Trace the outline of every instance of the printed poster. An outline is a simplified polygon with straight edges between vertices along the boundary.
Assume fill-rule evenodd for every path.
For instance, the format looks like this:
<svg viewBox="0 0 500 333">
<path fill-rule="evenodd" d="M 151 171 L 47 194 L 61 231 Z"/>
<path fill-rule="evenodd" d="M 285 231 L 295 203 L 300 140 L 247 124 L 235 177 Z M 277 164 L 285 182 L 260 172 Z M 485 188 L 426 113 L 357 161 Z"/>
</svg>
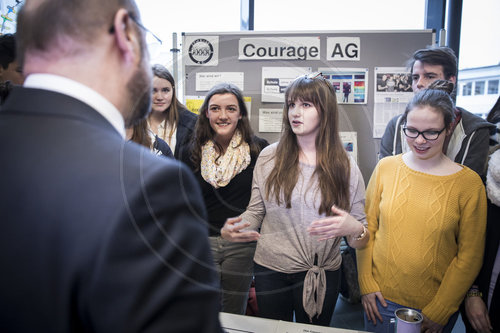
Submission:
<svg viewBox="0 0 500 333">
<path fill-rule="evenodd" d="M 219 83 L 231 83 L 235 85 L 242 91 L 244 91 L 244 72 L 201 72 L 196 74 L 196 91 L 208 91 L 214 86 Z"/>
<path fill-rule="evenodd" d="M 203 103 L 205 97 L 203 96 L 186 96 L 185 99 L 185 103 L 184 103 L 188 110 L 196 114 L 199 114 L 199 110 L 201 107 Z"/>
<path fill-rule="evenodd" d="M 341 140 L 343 143 L 344 148 L 348 154 L 352 156 L 356 162 L 357 164 L 358 160 L 358 156 L 357 137 L 357 132 L 339 132 Z"/>
<path fill-rule="evenodd" d="M 319 68 L 318 71 L 321 72 L 326 79 L 331 82 L 335 90 L 338 104 L 367 104 L 368 68 Z"/>
<path fill-rule="evenodd" d="M 413 92 L 411 86 L 411 79 L 410 74 L 406 68 L 402 67 L 375 67 L 374 72 L 374 114 L 373 137 L 378 138 L 382 137 L 388 122 L 395 116 L 404 113 L 406 106 L 413 96 Z"/>
<path fill-rule="evenodd" d="M 284 93 L 290 82 L 291 82 L 301 75 L 309 74 L 311 71 L 311 67 L 262 67 L 262 102 L 269 102 L 284 103 Z"/>
<path fill-rule="evenodd" d="M 276 133 L 281 133 L 283 120 L 283 109 L 270 109 L 260 108 L 259 111 L 259 132 Z"/>
</svg>

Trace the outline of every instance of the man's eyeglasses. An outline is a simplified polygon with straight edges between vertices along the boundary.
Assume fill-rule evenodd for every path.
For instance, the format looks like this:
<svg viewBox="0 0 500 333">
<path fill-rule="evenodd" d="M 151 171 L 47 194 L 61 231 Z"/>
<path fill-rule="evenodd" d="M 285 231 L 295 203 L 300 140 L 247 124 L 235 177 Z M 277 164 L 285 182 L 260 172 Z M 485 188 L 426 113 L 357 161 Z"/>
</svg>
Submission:
<svg viewBox="0 0 500 333">
<path fill-rule="evenodd" d="M 436 140 L 439 136 L 446 128 L 446 127 L 439 131 L 424 131 L 422 132 L 415 129 L 411 128 L 404 127 L 403 130 L 404 133 L 407 137 L 415 139 L 420 135 L 422 135 L 422 136 L 425 140 L 430 141 Z"/>
<path fill-rule="evenodd" d="M 158 56 L 161 50 L 162 42 L 162 40 L 147 28 L 133 15 L 129 13 L 129 16 L 132 21 L 140 28 L 145 31 L 146 40 L 146 44 L 148 47 L 150 58 L 154 59 L 154 58 Z M 114 26 L 113 24 L 109 30 L 109 33 L 113 34 L 115 31 Z"/>
</svg>

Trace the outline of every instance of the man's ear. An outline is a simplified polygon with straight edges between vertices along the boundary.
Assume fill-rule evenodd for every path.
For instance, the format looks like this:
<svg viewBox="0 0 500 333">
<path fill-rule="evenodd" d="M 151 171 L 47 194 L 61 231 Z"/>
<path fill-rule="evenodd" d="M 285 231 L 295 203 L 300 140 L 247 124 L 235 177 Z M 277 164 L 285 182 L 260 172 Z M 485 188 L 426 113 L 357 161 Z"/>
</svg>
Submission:
<svg viewBox="0 0 500 333">
<path fill-rule="evenodd" d="M 452 82 L 456 87 L 456 76 L 450 76 L 448 79 L 448 81 Z"/>
<path fill-rule="evenodd" d="M 122 8 L 116 12 L 114 19 L 113 26 L 115 36 L 116 44 L 126 62 L 132 62 L 135 56 L 140 54 L 140 52 L 134 52 L 134 50 L 138 50 L 140 47 L 140 42 L 138 39 L 137 33 L 133 26 L 133 22 L 130 17 L 128 12 Z"/>
</svg>

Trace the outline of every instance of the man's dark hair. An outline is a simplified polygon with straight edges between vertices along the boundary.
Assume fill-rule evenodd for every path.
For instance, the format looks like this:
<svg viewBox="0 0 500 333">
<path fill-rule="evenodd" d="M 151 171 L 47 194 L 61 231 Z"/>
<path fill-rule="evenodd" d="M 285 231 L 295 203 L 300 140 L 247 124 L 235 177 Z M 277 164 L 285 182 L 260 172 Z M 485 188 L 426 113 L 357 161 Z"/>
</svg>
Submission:
<svg viewBox="0 0 500 333">
<path fill-rule="evenodd" d="M 439 65 L 443 67 L 443 72 L 446 80 L 448 80 L 453 76 L 457 77 L 457 59 L 453 50 L 447 47 L 429 47 L 431 48 L 422 49 L 415 51 L 413 55 L 408 64 L 411 70 L 411 74 L 413 74 L 413 67 L 414 63 L 418 60 L 423 64 L 435 65 Z"/>
<path fill-rule="evenodd" d="M 486 119 L 488 121 L 495 124 L 499 122 L 500 122 L 500 96 L 499 96 L 495 104 L 489 112 Z"/>
<path fill-rule="evenodd" d="M 26 52 L 43 53 L 56 49 L 61 57 L 65 56 L 64 52 L 79 52 L 74 48 L 79 45 L 82 50 L 88 49 L 89 45 L 104 32 L 108 32 L 112 26 L 114 17 L 118 9 L 123 8 L 127 10 L 132 17 L 139 18 L 139 12 L 134 0 L 44 0 L 26 0 L 18 15 L 17 22 L 17 45 L 18 63 L 23 65 Z M 68 39 L 73 41 L 76 43 L 68 43 Z"/>
<path fill-rule="evenodd" d="M 16 60 L 16 43 L 14 34 L 5 34 L 0 36 L 0 63 L 3 68 L 6 69 L 8 68 L 9 64 Z"/>
</svg>

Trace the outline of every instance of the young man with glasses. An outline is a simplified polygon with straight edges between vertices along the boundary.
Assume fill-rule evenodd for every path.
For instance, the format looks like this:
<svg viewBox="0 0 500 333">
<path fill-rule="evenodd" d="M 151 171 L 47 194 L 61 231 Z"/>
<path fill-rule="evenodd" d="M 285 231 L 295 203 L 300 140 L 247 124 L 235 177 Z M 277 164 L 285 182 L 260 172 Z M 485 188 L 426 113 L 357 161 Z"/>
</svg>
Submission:
<svg viewBox="0 0 500 333">
<path fill-rule="evenodd" d="M 484 179 L 488 152 L 489 129 L 493 126 L 486 121 L 462 108 L 456 107 L 456 119 L 453 125 L 451 133 L 447 138 L 443 149 L 446 155 L 456 162 L 467 166 L 474 170 Z M 415 93 L 423 89 L 428 88 L 430 84 L 437 80 L 447 80 L 456 85 L 457 77 L 457 59 L 452 50 L 446 47 L 433 47 L 415 51 L 410 61 L 412 88 Z M 409 148 L 404 137 L 403 126 L 401 122 L 401 115 L 395 117 L 388 123 L 381 141 L 380 152 L 380 158 L 401 153 L 407 152 Z"/>
<path fill-rule="evenodd" d="M 125 128 L 144 118 L 150 110 L 152 74 L 145 39 L 145 29 L 140 22 L 138 10 L 133 0 L 76 0 L 72 1 L 26 0 L 18 16 L 18 56 L 27 77 L 23 87 L 14 88 L 0 113 L 0 152 L 5 158 L 0 174 L 0 219 L 2 226 L 0 237 L 0 332 L 222 332 L 218 317 L 220 302 L 218 281 L 212 262 L 205 219 L 206 215 L 200 190 L 191 172 L 179 162 L 154 156 L 148 149 L 125 140 Z"/>
</svg>

